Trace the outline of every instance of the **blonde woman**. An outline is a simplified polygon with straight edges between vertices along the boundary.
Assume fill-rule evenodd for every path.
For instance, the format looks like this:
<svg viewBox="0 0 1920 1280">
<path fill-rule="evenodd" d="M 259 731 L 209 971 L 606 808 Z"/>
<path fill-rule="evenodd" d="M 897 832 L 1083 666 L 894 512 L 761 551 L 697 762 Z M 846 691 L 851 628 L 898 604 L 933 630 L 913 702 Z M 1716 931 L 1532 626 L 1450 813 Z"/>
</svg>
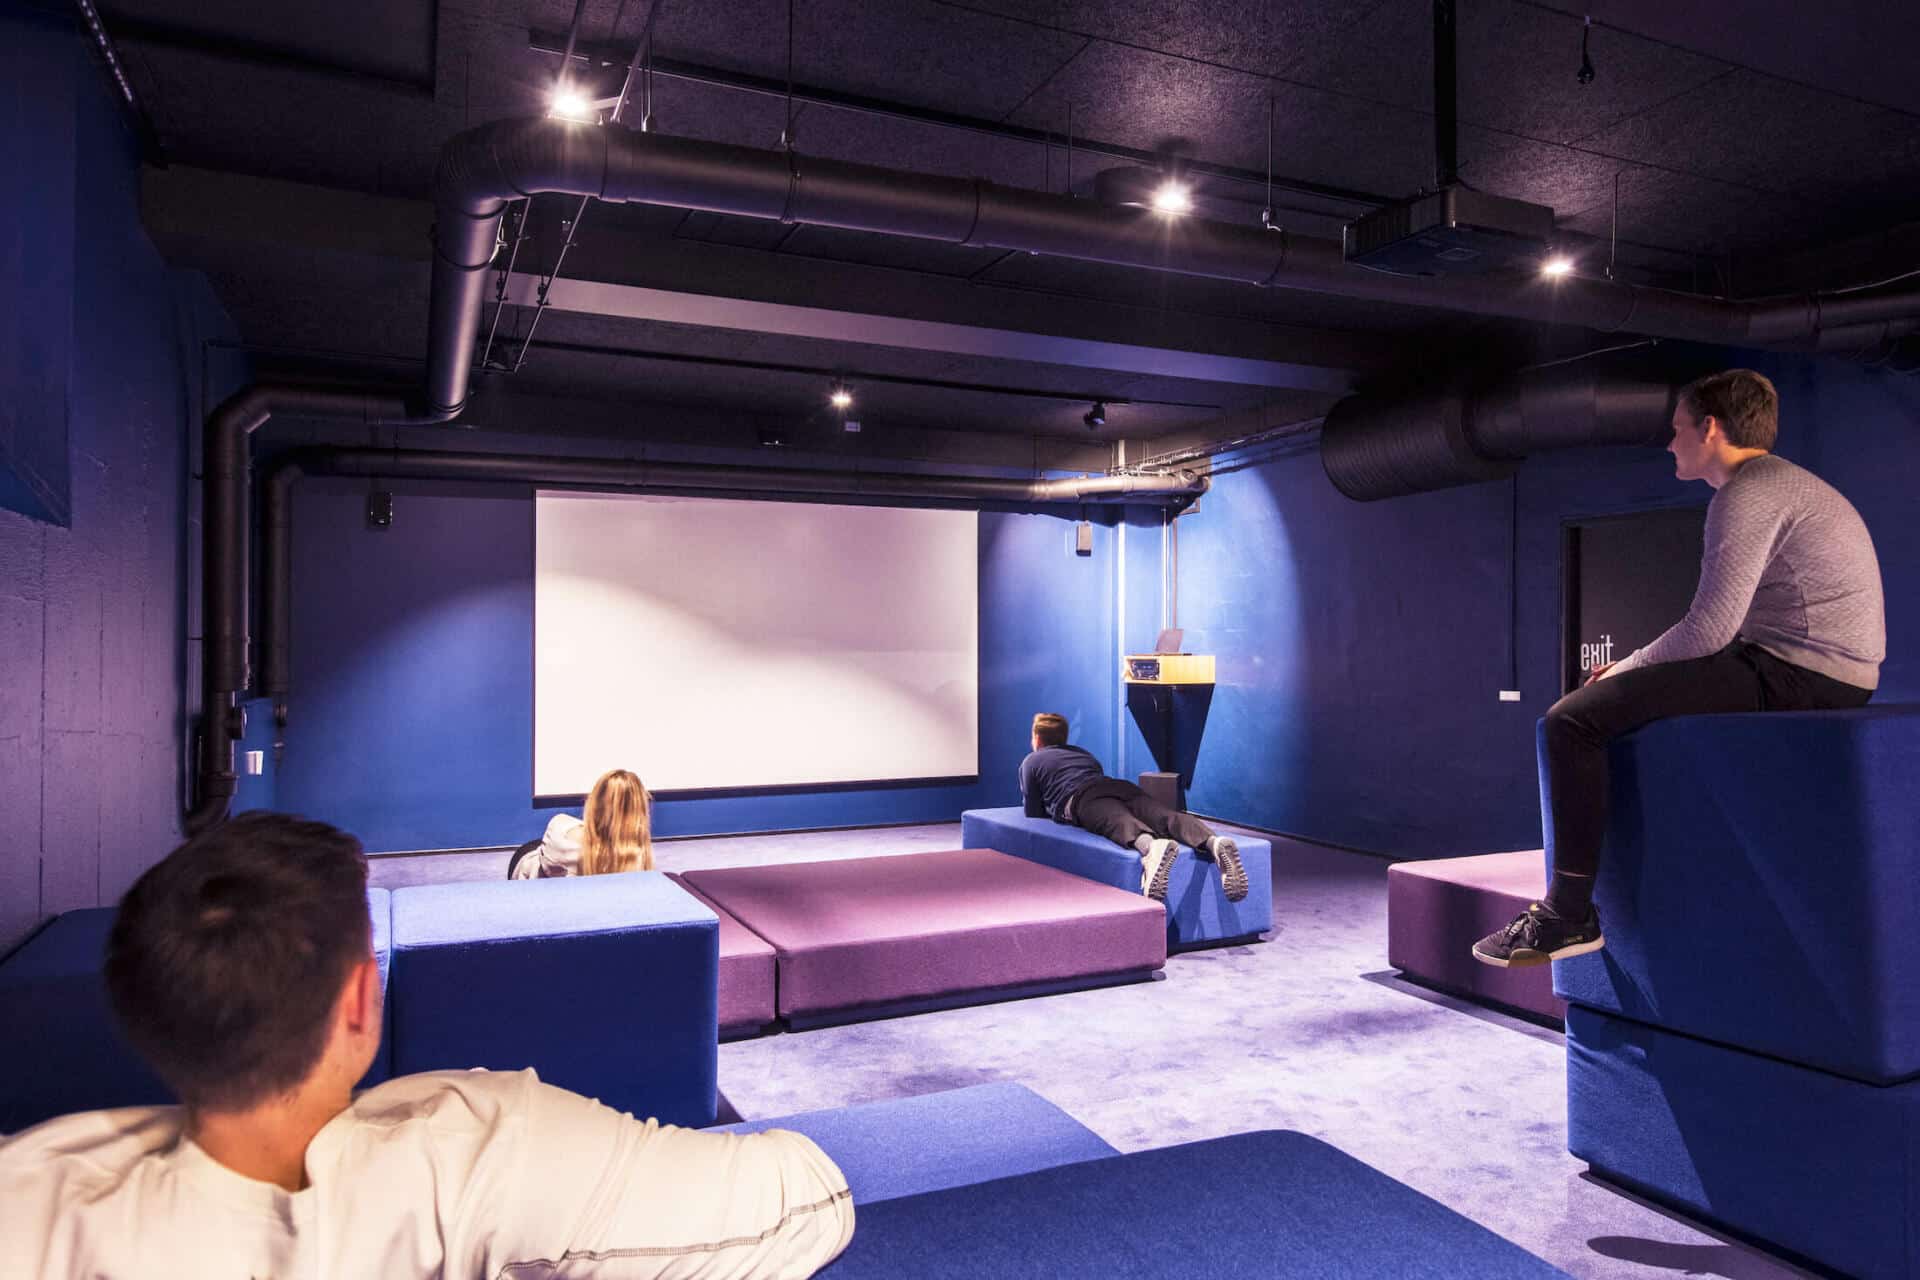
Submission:
<svg viewBox="0 0 1920 1280">
<path fill-rule="evenodd" d="M 560 813 L 550 821 L 543 839 L 517 852 L 509 870 L 509 878 L 523 879 L 605 874 L 654 869 L 650 833 L 651 797 L 638 777 L 628 770 L 613 770 L 599 777 L 586 799 L 583 819 Z"/>
</svg>

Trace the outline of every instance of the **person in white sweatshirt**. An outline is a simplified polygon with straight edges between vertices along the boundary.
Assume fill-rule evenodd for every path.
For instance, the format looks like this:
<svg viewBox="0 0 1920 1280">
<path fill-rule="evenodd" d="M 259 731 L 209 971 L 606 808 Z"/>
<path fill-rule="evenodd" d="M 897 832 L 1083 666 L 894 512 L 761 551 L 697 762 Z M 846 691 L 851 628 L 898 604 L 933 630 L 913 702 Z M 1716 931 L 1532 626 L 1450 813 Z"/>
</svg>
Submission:
<svg viewBox="0 0 1920 1280">
<path fill-rule="evenodd" d="M 655 869 L 650 834 L 651 797 L 637 775 L 623 769 L 602 774 L 589 793 L 581 819 L 565 813 L 552 817 L 540 842 L 516 856 L 509 869 L 509 879 L 529 879 L 602 874 Z"/>
<path fill-rule="evenodd" d="M 352 1087 L 373 1060 L 381 1035 L 381 983 L 371 945 L 364 856 L 356 839 L 329 826 L 273 814 L 246 814 L 189 841 L 144 875 L 123 899 L 108 947 L 105 979 L 126 1036 L 182 1103 L 66 1115 L 0 1141 L 0 1275 L 26 1277 L 486 1277 L 806 1277 L 838 1255 L 852 1236 L 853 1208 L 844 1175 L 808 1138 L 784 1131 L 742 1136 L 686 1130 L 634 1118 L 539 1081 L 532 1072 L 437 1072 L 396 1079 L 354 1097 Z"/>
</svg>

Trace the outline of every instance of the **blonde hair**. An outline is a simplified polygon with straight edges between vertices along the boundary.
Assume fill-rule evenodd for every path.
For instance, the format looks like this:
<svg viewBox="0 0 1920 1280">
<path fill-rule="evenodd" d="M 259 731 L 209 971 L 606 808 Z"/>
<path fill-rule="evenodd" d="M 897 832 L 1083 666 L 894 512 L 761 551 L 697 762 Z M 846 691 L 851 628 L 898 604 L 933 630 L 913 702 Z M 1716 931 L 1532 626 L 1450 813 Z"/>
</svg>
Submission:
<svg viewBox="0 0 1920 1280">
<path fill-rule="evenodd" d="M 613 770 L 599 777 L 585 801 L 579 868 L 581 876 L 654 869 L 650 832 L 651 797 L 637 775 L 625 770 Z"/>
</svg>

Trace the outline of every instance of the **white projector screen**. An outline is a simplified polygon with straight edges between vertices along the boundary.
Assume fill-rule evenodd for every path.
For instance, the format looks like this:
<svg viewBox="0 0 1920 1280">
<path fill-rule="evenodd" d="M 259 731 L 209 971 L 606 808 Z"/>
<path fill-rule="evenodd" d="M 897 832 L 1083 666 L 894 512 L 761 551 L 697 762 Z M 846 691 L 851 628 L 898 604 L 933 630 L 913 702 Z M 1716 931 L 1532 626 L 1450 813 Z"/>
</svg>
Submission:
<svg viewBox="0 0 1920 1280">
<path fill-rule="evenodd" d="M 975 776 L 978 769 L 978 516 L 972 512 L 540 490 L 536 495 L 534 682 L 534 792 L 543 798 L 580 795 L 608 769 L 630 768 L 654 791 L 704 790 Z"/>
</svg>

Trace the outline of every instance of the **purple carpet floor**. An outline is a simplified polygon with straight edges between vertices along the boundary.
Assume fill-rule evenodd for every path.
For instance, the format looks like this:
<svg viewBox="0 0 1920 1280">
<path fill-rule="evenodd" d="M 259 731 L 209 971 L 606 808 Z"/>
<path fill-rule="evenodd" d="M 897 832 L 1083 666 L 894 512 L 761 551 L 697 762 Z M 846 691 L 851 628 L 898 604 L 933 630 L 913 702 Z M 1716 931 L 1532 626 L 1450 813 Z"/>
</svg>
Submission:
<svg viewBox="0 0 1920 1280">
<path fill-rule="evenodd" d="M 1564 1048 L 1559 1033 L 1406 983 L 1387 970 L 1386 860 L 1275 838 L 1275 935 L 1270 943 L 1178 954 L 1167 961 L 1166 980 L 770 1036 L 720 1046 L 720 1087 L 747 1120 L 1001 1080 L 1018 1081 L 1048 1098 L 1124 1152 L 1263 1128 L 1296 1128 L 1329 1142 L 1586 1280 L 1774 1280 L 1803 1272 L 1591 1180 L 1566 1149 Z M 955 823 L 904 828 L 665 841 L 655 848 L 662 869 L 675 871 L 947 849 L 960 843 Z M 373 882 L 384 886 L 503 875 L 507 851 L 375 859 Z M 1178 1187 L 1169 1206 L 1205 1213 L 1204 1189 Z"/>
</svg>

